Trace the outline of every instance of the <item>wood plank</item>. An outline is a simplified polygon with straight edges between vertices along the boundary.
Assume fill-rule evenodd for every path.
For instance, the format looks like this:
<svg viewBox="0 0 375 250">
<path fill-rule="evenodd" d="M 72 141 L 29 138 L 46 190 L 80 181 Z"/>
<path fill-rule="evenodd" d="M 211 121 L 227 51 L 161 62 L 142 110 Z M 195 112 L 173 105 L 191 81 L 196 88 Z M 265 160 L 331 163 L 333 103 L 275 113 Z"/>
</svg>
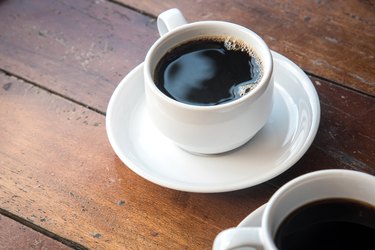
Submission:
<svg viewBox="0 0 375 250">
<path fill-rule="evenodd" d="M 375 2 L 358 0 L 350 1 L 301 1 L 295 0 L 249 1 L 239 0 L 235 1 L 215 0 L 200 1 L 170 0 L 150 1 L 128 0 L 115 0 L 155 16 L 163 11 L 173 7 L 179 8 L 190 22 L 204 20 L 223 20 L 237 23 L 253 30 L 263 37 L 270 48 L 283 54 L 301 66 L 304 70 L 358 90 L 364 92 L 375 94 L 375 35 L 374 31 L 375 23 Z"/>
<path fill-rule="evenodd" d="M 142 62 L 148 49 L 157 37 L 154 20 L 140 14 L 107 1 L 81 0 L 74 1 L 50 0 L 29 1 L 25 0 L 16 0 L 14 1 L 1 1 L 0 6 L 0 68 L 5 70 L 60 94 L 104 112 L 112 92 L 122 78 L 135 66 Z"/>
<path fill-rule="evenodd" d="M 0 214 L 0 249 L 21 249 L 25 250 L 32 249 L 47 249 L 66 250 L 71 248 L 30 228 L 18 222 Z"/>
<path fill-rule="evenodd" d="M 265 202 L 276 189 L 271 185 L 265 184 L 241 191 L 221 194 L 197 194 L 176 191 L 157 186 L 136 175 L 123 165 L 115 155 L 106 138 L 104 116 L 10 76 L 0 74 L 0 155 L 0 204 L 1 208 L 53 233 L 91 249 L 172 249 L 209 249 L 216 234 L 224 228 L 235 226 L 250 212 Z"/>
<path fill-rule="evenodd" d="M 111 94 L 121 78 L 142 61 L 148 49 L 158 36 L 155 24 L 155 20 L 108 1 L 82 0 L 72 1 L 55 0 L 51 1 L 45 0 L 32 1 L 14 0 L 0 3 L 0 68 L 5 70 L 76 101 L 104 112 Z M 157 1 L 147 2 L 143 1 L 121 0 L 126 4 L 155 15 L 168 8 L 176 6 L 182 10 L 190 21 L 213 19 L 232 21 L 251 28 L 260 34 L 273 49 L 282 53 L 294 61 L 307 71 L 374 95 L 374 67 L 375 41 L 372 29 L 374 22 L 373 7 L 354 1 L 343 1 L 336 3 L 333 9 L 327 1 L 303 2 L 298 1 L 289 4 L 283 1 L 275 3 L 274 1 L 237 2 L 205 1 L 195 5 L 185 1 Z M 349 57 L 341 51 L 347 51 L 354 56 Z M 348 58 L 356 58 L 354 62 L 348 63 Z"/>
<path fill-rule="evenodd" d="M 209 249 L 215 236 L 220 230 L 237 225 L 246 215 L 265 202 L 279 186 L 291 179 L 304 173 L 320 169 L 333 168 L 342 168 L 355 169 L 374 174 L 375 168 L 373 149 L 375 145 L 373 123 L 369 118 L 374 110 L 375 98 L 366 96 L 341 88 L 318 79 L 313 80 L 320 92 L 322 103 L 322 124 L 313 146 L 301 160 L 287 172 L 266 183 L 240 191 L 217 194 L 197 194 L 176 191 L 157 186 L 136 175 L 123 165 L 116 156 L 107 141 L 104 124 L 104 116 L 11 76 L 0 74 L 0 139 L 0 204 L 1 208 L 53 233 L 89 248 L 99 249 L 138 248 L 151 248 L 168 249 L 172 248 Z M 358 125 L 345 129 L 346 124 L 358 123 Z M 356 113 L 351 109 L 362 108 Z M 334 138 L 329 137 L 335 131 Z"/>
</svg>

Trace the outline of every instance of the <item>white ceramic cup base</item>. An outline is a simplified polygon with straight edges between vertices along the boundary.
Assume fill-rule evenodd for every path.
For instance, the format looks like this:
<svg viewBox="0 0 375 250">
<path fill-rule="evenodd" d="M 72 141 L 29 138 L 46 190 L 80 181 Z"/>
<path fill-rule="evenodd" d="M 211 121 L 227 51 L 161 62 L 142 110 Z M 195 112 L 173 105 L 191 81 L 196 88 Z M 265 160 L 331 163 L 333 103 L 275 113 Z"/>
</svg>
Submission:
<svg viewBox="0 0 375 250">
<path fill-rule="evenodd" d="M 246 143 L 265 125 L 272 111 L 273 98 L 273 63 L 270 50 L 261 38 L 253 32 L 241 26 L 232 23 L 217 21 L 204 21 L 187 24 L 185 19 L 179 10 L 171 9 L 159 15 L 157 22 L 161 37 L 157 40 L 147 53 L 144 64 L 145 93 L 147 106 L 150 117 L 155 126 L 168 138 L 181 148 L 189 152 L 200 154 L 217 154 L 232 150 Z M 219 37 L 226 37 L 243 42 L 251 48 L 262 63 L 263 75 L 255 88 L 240 98 L 223 104 L 208 106 L 191 105 L 176 101 L 160 91 L 154 82 L 154 72 L 159 61 L 168 51 L 180 44 L 202 37 Z"/>
</svg>

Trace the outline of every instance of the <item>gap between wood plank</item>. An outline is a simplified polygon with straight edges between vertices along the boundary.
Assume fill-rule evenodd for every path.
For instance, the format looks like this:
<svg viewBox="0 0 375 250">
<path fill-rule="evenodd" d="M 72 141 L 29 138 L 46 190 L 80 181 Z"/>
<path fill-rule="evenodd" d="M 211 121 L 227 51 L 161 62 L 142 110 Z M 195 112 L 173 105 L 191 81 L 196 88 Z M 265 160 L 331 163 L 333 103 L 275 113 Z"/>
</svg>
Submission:
<svg viewBox="0 0 375 250">
<path fill-rule="evenodd" d="M 345 89 L 347 89 L 364 95 L 370 97 L 375 97 L 375 95 L 356 89 L 352 87 L 341 84 L 340 83 L 333 80 L 328 79 L 310 72 L 303 70 L 309 77 L 314 77 L 319 79 L 342 87 Z M 157 16 L 156 16 L 152 14 L 136 8 L 136 7 L 131 6 L 115 0 L 107 0 L 107 1 L 120 6 L 124 7 L 141 14 L 147 16 L 151 18 L 157 19 Z"/>
<path fill-rule="evenodd" d="M 80 250 L 84 250 L 88 249 L 88 248 L 78 243 L 62 237 L 39 226 L 27 220 L 5 210 L 1 208 L 0 209 L 0 214 L 13 220 L 33 230 L 42 234 L 59 242 L 60 242 L 65 245 L 74 249 Z"/>
<path fill-rule="evenodd" d="M 347 90 L 355 92 L 359 94 L 361 94 L 368 97 L 374 98 L 375 96 L 371 94 L 354 88 L 349 86 L 343 85 L 345 84 L 340 84 L 340 83 L 333 80 L 328 79 L 310 72 L 303 70 L 306 74 L 307 76 L 316 78 L 319 80 L 321 80 L 332 84 L 338 87 L 340 87 Z"/>
<path fill-rule="evenodd" d="M 148 12 L 146 12 L 130 5 L 124 4 L 126 3 L 119 2 L 115 0 L 107 0 L 107 1 L 119 6 L 124 7 L 128 9 L 138 13 L 142 15 L 144 15 L 153 19 L 155 19 L 158 17 Z"/>
<path fill-rule="evenodd" d="M 87 248 L 73 241 L 66 239 L 55 234 L 23 218 L 11 213 L 6 210 L 0 208 L 0 214 L 1 214 L 22 224 L 40 233 L 58 241 L 62 243 L 67 246 L 77 249 L 87 249 Z M 22 77 L 13 74 L 2 69 L 0 71 L 9 76 L 17 78 L 22 80 L 29 84 L 42 89 L 47 92 L 60 97 L 64 99 L 72 102 L 78 105 L 105 116 L 105 113 L 95 108 L 90 107 L 81 102 L 68 97 L 34 82 L 32 82 Z M 336 82 L 329 80 L 323 78 L 307 72 L 305 73 L 309 75 L 321 80 L 354 92 L 365 95 L 371 97 L 375 97 L 369 94 L 364 93 L 355 89 L 351 89 L 350 87 L 344 86 Z M 279 188 L 280 187 L 272 183 L 268 183 L 273 187 Z"/>
<path fill-rule="evenodd" d="M 72 102 L 78 105 L 86 108 L 97 113 L 105 116 L 106 112 L 90 106 L 82 102 L 62 94 L 58 92 L 32 81 L 21 76 L 15 74 L 6 70 L 0 68 L 0 72 L 3 72 L 5 75 L 15 77 L 26 82 L 27 83 L 39 88 L 52 94 L 55 95 Z M 332 84 L 350 91 L 357 92 L 355 93 L 361 94 L 368 97 L 374 98 L 375 96 L 370 94 L 350 87 L 339 83 L 329 79 L 327 79 L 321 76 L 316 75 L 310 72 L 304 71 L 307 75 L 309 77 L 313 77 L 318 79 Z"/>
<path fill-rule="evenodd" d="M 0 72 L 1 72 L 10 77 L 14 77 L 20 80 L 22 80 L 29 84 L 30 84 L 43 90 L 54 95 L 58 96 L 62 98 L 70 101 L 80 106 L 82 106 L 90 110 L 105 116 L 106 114 L 106 112 L 90 106 L 80 101 L 76 100 L 72 98 L 59 93 L 51 89 L 39 84 L 35 82 L 30 81 L 30 80 L 18 75 L 16 75 L 13 73 L 6 70 L 0 68 Z"/>
</svg>

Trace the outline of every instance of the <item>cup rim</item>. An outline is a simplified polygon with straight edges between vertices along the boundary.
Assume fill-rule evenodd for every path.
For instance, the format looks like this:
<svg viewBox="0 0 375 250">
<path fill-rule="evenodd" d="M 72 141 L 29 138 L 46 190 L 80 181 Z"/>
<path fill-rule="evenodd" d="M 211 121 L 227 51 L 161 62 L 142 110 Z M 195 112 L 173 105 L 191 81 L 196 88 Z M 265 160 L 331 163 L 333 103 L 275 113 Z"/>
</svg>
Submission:
<svg viewBox="0 0 375 250">
<path fill-rule="evenodd" d="M 310 172 L 297 177 L 289 181 L 279 188 L 272 196 L 269 200 L 265 208 L 264 212 L 262 216 L 261 231 L 262 238 L 266 241 L 263 243 L 272 249 L 276 248 L 275 247 L 271 233 L 270 223 L 269 218 L 272 212 L 275 208 L 275 203 L 279 200 L 284 198 L 284 194 L 290 190 L 296 188 L 301 185 L 307 181 L 311 182 L 318 179 L 329 179 L 333 176 L 337 176 L 344 177 L 349 176 L 361 178 L 371 178 L 375 177 L 369 174 L 354 170 L 346 169 L 325 169 L 321 170 Z"/>
<path fill-rule="evenodd" d="M 209 111 L 228 108 L 244 103 L 249 99 L 255 99 L 259 96 L 266 90 L 272 79 L 273 65 L 273 60 L 270 49 L 264 41 L 258 34 L 251 30 L 238 24 L 222 21 L 197 21 L 199 22 L 188 23 L 180 26 L 160 37 L 158 39 L 147 52 L 144 63 L 144 71 L 145 83 L 153 93 L 165 102 L 178 107 L 186 109 L 190 109 L 204 111 Z M 264 48 L 266 52 L 261 57 L 263 65 L 263 75 L 257 86 L 248 93 L 241 97 L 231 101 L 215 105 L 197 105 L 180 102 L 164 94 L 156 85 L 153 78 L 150 65 L 156 49 L 161 46 L 164 42 L 180 33 L 184 32 L 190 29 L 210 25 L 222 25 L 233 29 L 237 29 L 244 33 L 249 33 L 252 37 L 260 46 Z M 214 36 L 214 34 L 210 34 L 207 36 Z M 184 41 L 188 41 L 191 39 L 187 39 Z M 195 38 L 192 36 L 191 40 Z M 259 53 L 257 50 L 255 53 Z"/>
</svg>

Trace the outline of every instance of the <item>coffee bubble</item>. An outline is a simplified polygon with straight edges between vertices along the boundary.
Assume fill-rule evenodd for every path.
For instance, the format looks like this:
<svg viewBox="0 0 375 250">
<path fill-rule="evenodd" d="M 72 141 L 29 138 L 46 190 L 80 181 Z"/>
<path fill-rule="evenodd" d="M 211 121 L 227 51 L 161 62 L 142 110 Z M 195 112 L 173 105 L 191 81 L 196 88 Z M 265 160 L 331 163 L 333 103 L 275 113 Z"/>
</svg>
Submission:
<svg viewBox="0 0 375 250">
<path fill-rule="evenodd" d="M 253 65 L 257 65 L 259 67 L 253 67 L 251 73 L 255 76 L 253 80 L 242 84 L 240 84 L 236 87 L 235 91 L 235 95 L 240 97 L 245 95 L 255 88 L 262 77 L 263 75 L 263 69 L 262 64 L 259 58 L 254 51 L 249 45 L 242 41 L 241 40 L 230 37 L 226 37 L 223 39 L 222 37 L 221 39 L 224 43 L 224 47 L 228 50 L 239 51 L 248 53 L 251 58 L 252 56 L 252 63 Z M 220 38 L 217 39 L 220 40 Z"/>
<path fill-rule="evenodd" d="M 257 86 L 255 85 L 257 84 L 248 84 L 244 86 L 239 86 L 237 90 L 237 95 L 242 96 L 243 96 L 248 93 Z"/>
</svg>

